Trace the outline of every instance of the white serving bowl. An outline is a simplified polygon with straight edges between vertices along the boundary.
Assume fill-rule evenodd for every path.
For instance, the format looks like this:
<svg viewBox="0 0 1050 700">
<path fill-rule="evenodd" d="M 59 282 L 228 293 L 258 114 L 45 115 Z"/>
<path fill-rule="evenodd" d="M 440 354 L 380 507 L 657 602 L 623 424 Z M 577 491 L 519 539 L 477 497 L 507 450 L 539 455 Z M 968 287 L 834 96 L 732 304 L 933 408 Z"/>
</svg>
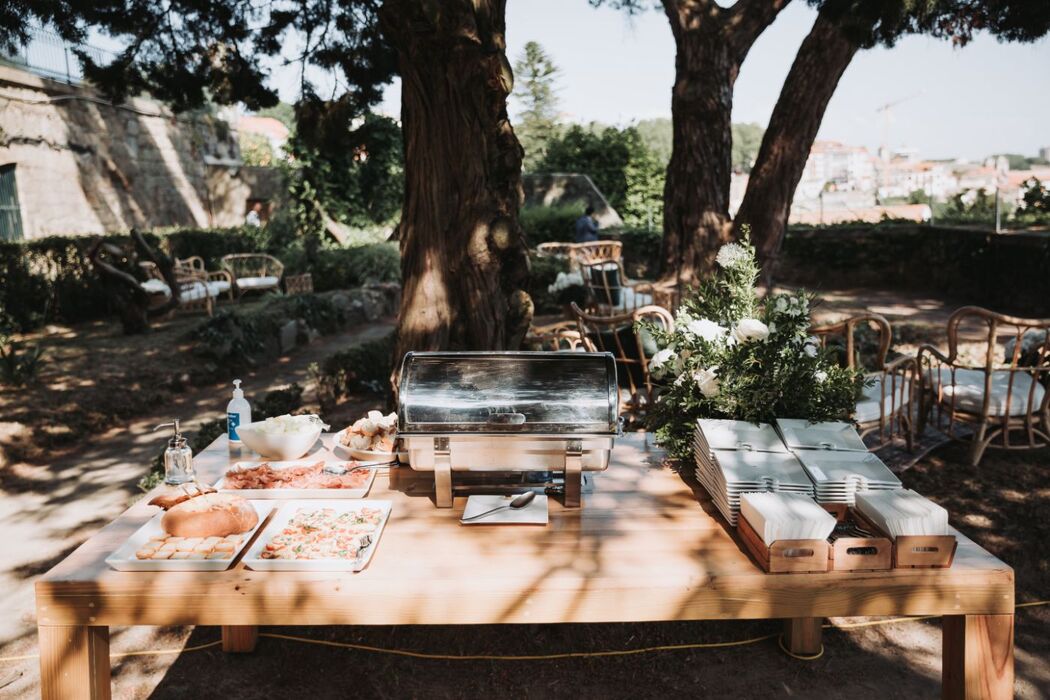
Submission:
<svg viewBox="0 0 1050 700">
<path fill-rule="evenodd" d="M 258 421 L 242 426 L 238 426 L 237 433 L 246 447 L 269 459 L 288 461 L 298 459 L 307 453 L 316 443 L 322 432 L 321 425 L 298 432 L 269 434 L 258 430 L 262 425 L 264 421 Z"/>
</svg>

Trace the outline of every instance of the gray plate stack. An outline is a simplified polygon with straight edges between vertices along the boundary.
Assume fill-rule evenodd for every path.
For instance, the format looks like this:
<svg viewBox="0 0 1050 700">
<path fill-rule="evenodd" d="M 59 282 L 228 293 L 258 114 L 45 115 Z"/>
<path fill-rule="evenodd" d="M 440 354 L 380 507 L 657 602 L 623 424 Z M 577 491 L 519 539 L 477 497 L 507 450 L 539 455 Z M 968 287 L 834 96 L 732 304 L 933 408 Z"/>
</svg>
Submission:
<svg viewBox="0 0 1050 700">
<path fill-rule="evenodd" d="M 740 494 L 750 492 L 785 492 L 814 496 L 813 485 L 798 459 L 788 451 L 772 425 L 717 419 L 701 419 L 697 421 L 693 442 L 697 479 L 709 493 L 717 508 L 731 525 L 736 526 L 740 505 Z"/>
<path fill-rule="evenodd" d="M 777 427 L 784 442 L 799 460 L 815 486 L 816 501 L 824 503 L 842 503 L 854 506 L 856 492 L 901 489 L 901 482 L 877 456 L 868 452 L 856 430 L 849 423 L 831 422 L 810 424 L 806 421 L 777 419 Z"/>
</svg>

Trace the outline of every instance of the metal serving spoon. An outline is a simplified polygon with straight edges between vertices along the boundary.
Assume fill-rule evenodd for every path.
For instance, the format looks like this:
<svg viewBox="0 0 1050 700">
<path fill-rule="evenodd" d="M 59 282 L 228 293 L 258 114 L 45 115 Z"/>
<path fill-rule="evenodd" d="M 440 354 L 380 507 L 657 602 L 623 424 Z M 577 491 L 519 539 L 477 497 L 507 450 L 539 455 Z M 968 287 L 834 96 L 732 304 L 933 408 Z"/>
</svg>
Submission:
<svg viewBox="0 0 1050 700">
<path fill-rule="evenodd" d="M 517 496 L 511 500 L 509 504 L 503 505 L 497 507 L 469 517 L 460 519 L 461 522 L 467 522 L 476 520 L 492 513 L 506 509 L 520 509 L 526 507 L 535 499 L 536 493 L 533 491 L 528 491 Z"/>
<path fill-rule="evenodd" d="M 368 469 L 376 469 L 396 464 L 397 458 L 390 460 L 360 464 L 356 466 L 349 468 L 337 463 L 325 462 L 323 469 L 324 473 L 336 475 L 343 475 L 352 471 Z"/>
</svg>

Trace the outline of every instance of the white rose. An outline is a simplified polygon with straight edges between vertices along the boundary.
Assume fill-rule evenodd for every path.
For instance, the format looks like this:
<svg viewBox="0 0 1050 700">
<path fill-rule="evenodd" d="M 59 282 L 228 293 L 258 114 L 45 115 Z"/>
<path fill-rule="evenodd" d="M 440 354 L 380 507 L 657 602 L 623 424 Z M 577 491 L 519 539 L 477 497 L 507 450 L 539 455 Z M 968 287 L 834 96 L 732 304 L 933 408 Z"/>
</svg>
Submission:
<svg viewBox="0 0 1050 700">
<path fill-rule="evenodd" d="M 814 373 L 814 377 L 818 383 L 822 383 L 826 380 L 828 375 L 826 371 L 821 370 Z"/>
<path fill-rule="evenodd" d="M 716 257 L 716 262 L 724 268 L 731 268 L 742 262 L 746 262 L 750 257 L 748 251 L 741 245 L 734 243 L 727 243 L 720 248 Z"/>
<path fill-rule="evenodd" d="M 675 356 L 675 347 L 672 345 L 667 348 L 657 351 L 649 361 L 649 369 L 654 375 L 658 377 L 662 376 L 666 369 L 665 365 Z"/>
<path fill-rule="evenodd" d="M 707 319 L 702 319 L 689 322 L 686 327 L 686 331 L 708 342 L 714 342 L 725 337 L 726 333 L 726 329 L 717 323 Z"/>
<path fill-rule="evenodd" d="M 781 313 L 785 311 L 788 305 L 787 297 L 780 296 L 775 299 L 774 308 L 776 311 Z"/>
<path fill-rule="evenodd" d="M 701 369 L 694 372 L 692 376 L 700 391 L 704 396 L 710 398 L 718 395 L 720 388 L 720 383 L 717 377 L 717 365 L 707 369 Z"/>
<path fill-rule="evenodd" d="M 733 337 L 741 343 L 757 341 L 763 341 L 769 336 L 770 331 L 766 324 L 756 319 L 742 319 L 733 330 Z"/>
<path fill-rule="evenodd" d="M 811 336 L 807 338 L 803 347 L 803 353 L 807 356 L 812 357 L 816 357 L 818 353 L 819 339 L 814 336 Z"/>
</svg>

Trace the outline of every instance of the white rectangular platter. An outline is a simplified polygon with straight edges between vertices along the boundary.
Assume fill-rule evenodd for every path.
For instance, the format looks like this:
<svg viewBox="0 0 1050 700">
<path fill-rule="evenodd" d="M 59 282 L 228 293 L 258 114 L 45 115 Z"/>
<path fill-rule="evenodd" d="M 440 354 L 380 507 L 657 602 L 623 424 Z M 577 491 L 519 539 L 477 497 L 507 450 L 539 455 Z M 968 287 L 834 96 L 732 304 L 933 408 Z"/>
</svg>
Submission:
<svg viewBox="0 0 1050 700">
<path fill-rule="evenodd" d="M 352 489 L 330 488 L 283 488 L 261 489 L 232 489 L 225 486 L 226 476 L 221 477 L 213 486 L 218 490 L 234 493 L 250 499 L 360 499 L 367 495 L 375 479 L 376 469 L 368 469 L 368 476 L 362 487 Z M 276 470 L 314 464 L 320 460 L 310 460 L 282 461 L 248 461 L 235 463 L 227 472 L 255 467 L 261 464 L 268 464 Z"/>
<path fill-rule="evenodd" d="M 282 502 L 281 507 L 244 556 L 244 564 L 250 569 L 260 571 L 295 571 L 318 572 L 361 571 L 368 565 L 376 549 L 390 514 L 392 503 L 388 501 L 376 500 L 295 500 Z M 265 559 L 260 556 L 264 549 L 274 535 L 280 533 L 299 509 L 309 510 L 331 508 L 341 513 L 356 510 L 362 507 L 376 508 L 382 511 L 381 519 L 369 545 L 359 555 L 356 559 Z"/>
<path fill-rule="evenodd" d="M 244 535 L 244 539 L 235 549 L 232 557 L 225 559 L 139 560 L 134 554 L 140 549 L 154 536 L 166 534 L 160 525 L 164 512 L 159 512 L 133 534 L 115 551 L 105 560 L 108 565 L 119 571 L 137 572 L 158 571 L 177 571 L 181 572 L 204 571 L 224 571 L 232 564 L 247 545 L 274 508 L 274 503 L 267 501 L 250 501 L 259 516 L 259 520 L 255 527 Z"/>
</svg>

